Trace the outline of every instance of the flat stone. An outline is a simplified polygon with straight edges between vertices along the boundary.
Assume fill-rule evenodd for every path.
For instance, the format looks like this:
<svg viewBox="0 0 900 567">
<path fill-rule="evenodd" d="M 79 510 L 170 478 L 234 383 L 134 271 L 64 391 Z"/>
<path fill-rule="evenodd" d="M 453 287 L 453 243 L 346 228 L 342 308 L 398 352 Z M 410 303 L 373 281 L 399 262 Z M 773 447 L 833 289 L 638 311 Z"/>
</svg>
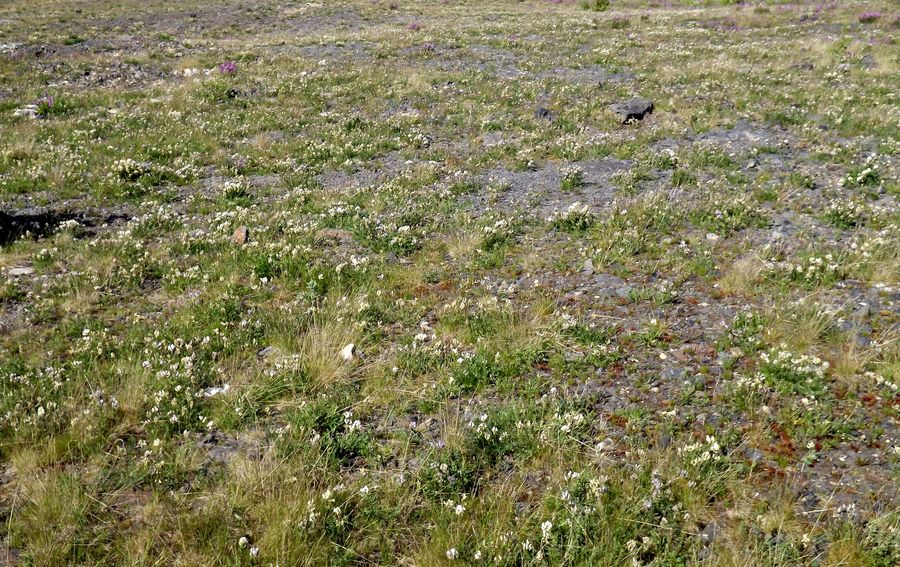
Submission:
<svg viewBox="0 0 900 567">
<path fill-rule="evenodd" d="M 674 367 L 664 368 L 660 373 L 660 378 L 664 380 L 679 380 L 684 376 L 685 372 L 684 368 Z"/>
<path fill-rule="evenodd" d="M 623 299 L 629 299 L 631 295 L 630 295 L 634 288 L 630 285 L 625 285 L 620 287 L 615 291 L 616 295 Z"/>
<path fill-rule="evenodd" d="M 21 276 L 30 275 L 34 273 L 34 268 L 31 266 L 14 266 L 7 269 L 6 272 L 8 276 L 17 277 Z"/>
</svg>

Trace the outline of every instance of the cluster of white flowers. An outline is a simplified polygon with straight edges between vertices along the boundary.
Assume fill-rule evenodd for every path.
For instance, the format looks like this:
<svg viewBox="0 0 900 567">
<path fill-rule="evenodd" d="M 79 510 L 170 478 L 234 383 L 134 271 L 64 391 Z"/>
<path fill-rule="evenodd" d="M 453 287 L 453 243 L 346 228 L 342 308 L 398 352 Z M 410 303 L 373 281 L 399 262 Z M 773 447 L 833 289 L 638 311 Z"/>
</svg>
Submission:
<svg viewBox="0 0 900 567">
<path fill-rule="evenodd" d="M 342 416 L 345 429 L 348 433 L 362 430 L 362 425 L 360 419 L 355 419 L 352 411 L 349 410 L 344 412 Z"/>
<path fill-rule="evenodd" d="M 719 462 L 726 458 L 722 453 L 722 449 L 715 437 L 707 435 L 705 440 L 683 446 L 677 449 L 677 453 L 685 458 L 686 464 L 696 468 L 709 464 Z"/>
<path fill-rule="evenodd" d="M 420 245 L 421 239 L 420 230 L 409 225 L 402 225 L 392 222 L 377 222 L 374 227 L 374 231 L 375 237 L 386 244 L 389 249 L 403 253 L 407 253 L 416 249 Z"/>
<path fill-rule="evenodd" d="M 75 232 L 82 227 L 81 223 L 74 219 L 69 219 L 59 224 L 58 230 L 64 232 Z"/>
<path fill-rule="evenodd" d="M 830 201 L 824 214 L 826 219 L 830 222 L 840 227 L 844 227 L 848 228 L 857 226 L 863 223 L 869 213 L 869 208 L 865 203 L 858 201 L 842 199 L 834 199 Z"/>
<path fill-rule="evenodd" d="M 467 508 L 465 504 L 468 497 L 468 494 L 463 494 L 460 503 L 452 499 L 445 500 L 443 504 L 446 508 L 452 511 L 456 517 L 462 516 L 466 512 Z"/>
<path fill-rule="evenodd" d="M 881 257 L 884 253 L 889 255 L 894 252 L 896 245 L 896 234 L 891 234 L 891 229 L 887 229 L 874 234 L 852 240 L 849 247 L 857 256 L 857 261 L 865 262 L 871 259 Z M 893 230 L 896 231 L 896 226 Z"/>
<path fill-rule="evenodd" d="M 506 219 L 497 219 L 494 223 L 482 227 L 482 234 L 487 238 L 505 239 L 512 234 L 512 223 Z"/>
<path fill-rule="evenodd" d="M 756 373 L 750 376 L 741 374 L 735 374 L 732 382 L 732 386 L 735 391 L 751 394 L 765 391 L 766 387 L 765 376 L 760 373 Z"/>
<path fill-rule="evenodd" d="M 43 248 L 39 251 L 33 255 L 34 261 L 38 263 L 47 263 L 51 261 L 58 252 L 58 248 L 55 247 L 51 248 Z"/>
<path fill-rule="evenodd" d="M 587 419 L 583 413 L 576 411 L 569 411 L 561 413 L 557 411 L 551 420 L 554 428 L 560 433 L 568 435 L 576 432 L 584 428 L 587 424 Z"/>
<path fill-rule="evenodd" d="M 324 221 L 347 220 L 358 219 L 364 217 L 364 211 L 359 205 L 351 205 L 343 201 L 336 201 L 318 215 Z"/>
<path fill-rule="evenodd" d="M 247 194 L 247 184 L 244 178 L 239 176 L 240 177 L 229 178 L 222 183 L 219 188 L 219 192 L 226 198 L 234 198 L 243 196 Z"/>
<path fill-rule="evenodd" d="M 812 284 L 840 277 L 841 271 L 841 267 L 831 252 L 824 255 L 811 255 L 803 259 L 796 264 L 786 263 L 782 266 L 789 274 L 791 278 Z"/>
<path fill-rule="evenodd" d="M 135 181 L 146 175 L 150 174 L 153 169 L 151 164 L 137 161 L 131 158 L 125 158 L 114 161 L 111 167 L 110 176 L 120 180 L 131 181 Z"/>
<path fill-rule="evenodd" d="M 335 266 L 335 271 L 339 274 L 343 272 L 353 271 L 360 273 L 366 273 L 370 263 L 370 256 L 359 256 L 351 253 L 349 261 L 341 262 Z"/>
<path fill-rule="evenodd" d="M 496 441 L 501 442 L 508 438 L 509 432 L 500 430 L 497 426 L 488 421 L 488 414 L 482 413 L 477 416 L 468 422 L 467 427 L 472 430 L 475 435 L 487 441 Z"/>
<path fill-rule="evenodd" d="M 839 181 L 841 186 L 855 187 L 878 184 L 880 177 L 880 165 L 877 155 L 874 154 L 867 157 L 862 166 L 856 171 L 851 172 Z"/>
<path fill-rule="evenodd" d="M 595 216 L 588 206 L 580 202 L 576 201 L 563 211 L 555 211 L 547 218 L 547 222 L 551 223 L 554 227 L 561 230 L 580 231 L 585 230 L 591 226 L 595 220 Z"/>
<path fill-rule="evenodd" d="M 876 386 L 885 390 L 889 395 L 896 395 L 896 394 L 900 388 L 896 382 L 886 379 L 882 375 L 869 371 L 865 372 L 866 377 L 874 382 Z"/>
<path fill-rule="evenodd" d="M 8 427 L 14 431 L 18 431 L 22 427 L 37 425 L 46 419 L 48 415 L 53 414 L 60 406 L 59 393 L 70 380 L 61 367 L 48 366 L 20 373 L 11 373 L 1 379 L 8 385 L 14 386 L 13 392 L 21 395 L 8 395 L 3 404 L 8 410 L 0 416 L 0 427 Z"/>
<path fill-rule="evenodd" d="M 783 344 L 766 352 L 760 353 L 760 357 L 765 366 L 764 372 L 779 371 L 789 372 L 795 375 L 802 376 L 810 383 L 814 380 L 824 377 L 830 366 L 829 362 L 823 360 L 817 356 L 799 355 L 787 350 L 787 345 Z"/>
<path fill-rule="evenodd" d="M 569 166 L 563 172 L 563 176 L 561 182 L 561 189 L 566 190 L 571 190 L 579 188 L 584 183 L 584 173 L 582 169 L 576 166 Z"/>
</svg>

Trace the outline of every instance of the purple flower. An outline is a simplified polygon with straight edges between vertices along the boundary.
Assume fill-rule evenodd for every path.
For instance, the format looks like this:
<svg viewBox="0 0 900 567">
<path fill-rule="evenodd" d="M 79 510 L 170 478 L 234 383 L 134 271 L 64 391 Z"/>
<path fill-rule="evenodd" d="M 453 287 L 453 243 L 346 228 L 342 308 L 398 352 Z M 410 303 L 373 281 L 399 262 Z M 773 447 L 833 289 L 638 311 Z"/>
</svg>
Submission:
<svg viewBox="0 0 900 567">
<path fill-rule="evenodd" d="M 407 29 L 411 31 L 418 31 L 422 29 L 422 25 L 420 23 L 416 22 L 412 22 L 407 25 Z"/>
<path fill-rule="evenodd" d="M 36 103 L 38 106 L 51 107 L 54 105 L 55 100 L 53 96 L 45 93 L 44 95 L 36 100 Z"/>
<path fill-rule="evenodd" d="M 427 52 L 434 52 L 436 48 L 435 44 L 431 42 L 426 42 L 422 45 L 422 49 Z"/>
<path fill-rule="evenodd" d="M 872 11 L 868 11 L 859 14 L 858 18 L 859 22 L 864 24 L 869 23 L 873 23 L 877 21 L 882 17 L 882 13 Z"/>
<path fill-rule="evenodd" d="M 42 97 L 38 98 L 34 104 L 38 107 L 36 112 L 37 116 L 45 118 L 50 115 L 54 108 L 55 100 L 53 96 L 45 93 Z"/>
<path fill-rule="evenodd" d="M 219 72 L 226 75 L 232 75 L 236 73 L 237 69 L 236 63 L 232 61 L 226 61 L 222 63 L 218 66 Z"/>
</svg>

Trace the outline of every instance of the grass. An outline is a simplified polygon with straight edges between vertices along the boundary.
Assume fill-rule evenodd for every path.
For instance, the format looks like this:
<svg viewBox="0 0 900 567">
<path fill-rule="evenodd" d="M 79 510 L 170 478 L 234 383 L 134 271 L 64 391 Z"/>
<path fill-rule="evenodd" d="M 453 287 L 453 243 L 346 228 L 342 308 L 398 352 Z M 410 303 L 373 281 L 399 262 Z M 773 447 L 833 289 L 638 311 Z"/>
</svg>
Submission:
<svg viewBox="0 0 900 567">
<path fill-rule="evenodd" d="M 900 351 L 897 318 L 898 207 L 896 15 L 886 0 L 809 5 L 778 2 L 509 1 L 284 3 L 267 0 L 109 3 L 11 0 L 0 6 L 0 234 L 0 563 L 14 565 L 895 565 L 900 559 L 897 476 Z M 654 113 L 624 126 L 607 107 L 639 95 L 654 100 Z"/>
</svg>

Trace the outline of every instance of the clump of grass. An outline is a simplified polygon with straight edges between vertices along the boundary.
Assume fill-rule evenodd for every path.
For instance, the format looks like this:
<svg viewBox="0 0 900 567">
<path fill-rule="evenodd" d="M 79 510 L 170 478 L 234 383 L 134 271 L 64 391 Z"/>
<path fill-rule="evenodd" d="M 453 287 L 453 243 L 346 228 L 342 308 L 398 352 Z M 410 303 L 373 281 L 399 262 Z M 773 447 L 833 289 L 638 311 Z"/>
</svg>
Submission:
<svg viewBox="0 0 900 567">
<path fill-rule="evenodd" d="M 582 0 L 580 4 L 583 9 L 588 10 L 597 11 L 599 12 L 608 10 L 611 4 L 610 0 Z"/>
<path fill-rule="evenodd" d="M 560 190 L 564 192 L 569 192 L 574 191 L 582 187 L 584 183 L 584 173 L 580 168 L 574 167 L 565 169 L 563 177 L 560 183 Z"/>
<path fill-rule="evenodd" d="M 858 21 L 863 24 L 869 24 L 874 23 L 878 21 L 882 18 L 882 14 L 880 12 L 872 11 L 866 11 L 868 12 L 863 12 L 858 15 Z"/>
</svg>

